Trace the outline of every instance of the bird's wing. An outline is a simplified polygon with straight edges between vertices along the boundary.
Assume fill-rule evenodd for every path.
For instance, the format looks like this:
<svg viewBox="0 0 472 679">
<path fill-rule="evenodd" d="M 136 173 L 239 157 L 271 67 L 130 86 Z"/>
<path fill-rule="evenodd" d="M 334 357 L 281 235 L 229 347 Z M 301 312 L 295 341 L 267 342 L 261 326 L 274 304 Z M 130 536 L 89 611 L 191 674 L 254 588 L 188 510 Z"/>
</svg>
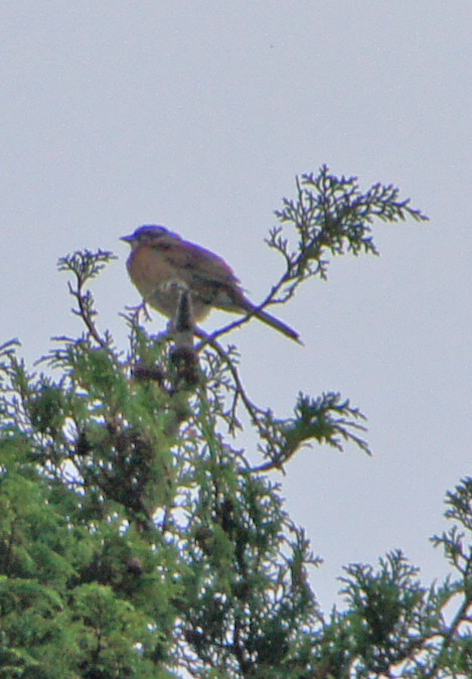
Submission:
<svg viewBox="0 0 472 679">
<path fill-rule="evenodd" d="M 174 273 L 173 277 L 187 286 L 195 297 L 207 304 L 231 311 L 238 311 L 242 309 L 247 309 L 247 301 L 242 290 L 238 279 L 230 268 L 222 258 L 210 251 L 195 244 L 165 235 L 159 241 L 154 247 L 158 249 L 161 256 L 172 269 Z"/>
<path fill-rule="evenodd" d="M 239 282 L 232 270 L 222 258 L 208 250 L 190 242 L 167 236 L 159 238 L 159 243 L 155 246 L 168 263 L 172 265 L 186 284 L 192 287 L 192 280 L 196 279 L 202 282 L 231 285 Z"/>
</svg>

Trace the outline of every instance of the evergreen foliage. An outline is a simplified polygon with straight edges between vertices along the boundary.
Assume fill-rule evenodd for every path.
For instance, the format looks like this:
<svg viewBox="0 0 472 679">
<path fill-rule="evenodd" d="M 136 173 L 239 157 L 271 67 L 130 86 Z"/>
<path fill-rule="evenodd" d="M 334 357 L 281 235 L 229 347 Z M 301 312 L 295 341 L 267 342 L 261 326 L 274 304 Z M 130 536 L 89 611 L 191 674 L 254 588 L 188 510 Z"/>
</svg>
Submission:
<svg viewBox="0 0 472 679">
<path fill-rule="evenodd" d="M 362 413 L 339 394 L 297 395 L 292 415 L 281 417 L 253 403 L 244 389 L 235 346 L 221 346 L 220 337 L 249 319 L 240 319 L 201 339 L 190 354 L 178 352 L 170 334 L 150 335 L 142 324 L 142 308 L 127 314 L 131 342 L 127 353 L 116 347 L 110 334 L 98 331 L 91 283 L 113 256 L 110 252 L 84 252 L 62 258 L 59 267 L 73 278 L 69 285 L 86 332 L 78 338 L 60 337 L 47 357 L 48 372 L 31 374 L 17 354 L 17 342 L 8 342 L 1 348 L 0 379 L 0 678 L 45 679 L 170 679 L 175 676 L 214 679 L 335 679 L 387 677 L 472 677 L 472 639 L 469 626 L 472 607 L 472 479 L 466 479 L 447 497 L 452 529 L 433 540 L 442 547 L 454 573 L 443 584 L 425 587 L 400 551 L 387 554 L 377 565 L 350 564 L 341 579 L 346 608 L 325 614 L 319 608 L 310 585 L 308 571 L 319 563 L 302 528 L 293 523 L 284 508 L 280 488 L 266 472 L 283 468 L 306 442 L 330 445 L 341 451 L 348 442 L 367 452 Z M 371 232 L 372 220 L 426 219 L 391 187 L 378 185 L 361 194 L 356 178 L 334 178 L 324 166 L 317 176 L 305 175 L 297 180 L 297 199 L 284 201 L 267 243 L 282 256 L 283 272 L 261 306 L 286 302 L 303 282 L 314 276 L 326 277 L 329 255 L 376 253 Z M 246 419 L 253 430 L 260 461 L 231 445 Z"/>
</svg>

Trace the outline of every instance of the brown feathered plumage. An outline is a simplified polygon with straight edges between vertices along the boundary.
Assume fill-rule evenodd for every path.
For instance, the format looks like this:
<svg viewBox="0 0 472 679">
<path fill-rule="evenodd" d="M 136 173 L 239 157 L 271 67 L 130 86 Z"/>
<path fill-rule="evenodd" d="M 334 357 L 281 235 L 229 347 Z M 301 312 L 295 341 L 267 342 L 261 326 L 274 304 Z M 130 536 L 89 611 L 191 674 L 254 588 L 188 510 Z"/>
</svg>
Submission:
<svg viewBox="0 0 472 679">
<path fill-rule="evenodd" d="M 194 321 L 201 321 L 207 316 L 213 307 L 241 314 L 252 313 L 262 321 L 294 340 L 300 341 L 298 333 L 278 319 L 264 311 L 257 309 L 245 296 L 238 280 L 231 269 L 222 258 L 208 250 L 183 239 L 178 235 L 161 226 L 141 226 L 133 234 L 121 238 L 133 248 L 127 262 L 128 271 L 132 281 L 146 302 L 168 317 L 173 318 L 176 312 L 179 296 L 179 286 L 183 286 L 190 291 Z"/>
</svg>

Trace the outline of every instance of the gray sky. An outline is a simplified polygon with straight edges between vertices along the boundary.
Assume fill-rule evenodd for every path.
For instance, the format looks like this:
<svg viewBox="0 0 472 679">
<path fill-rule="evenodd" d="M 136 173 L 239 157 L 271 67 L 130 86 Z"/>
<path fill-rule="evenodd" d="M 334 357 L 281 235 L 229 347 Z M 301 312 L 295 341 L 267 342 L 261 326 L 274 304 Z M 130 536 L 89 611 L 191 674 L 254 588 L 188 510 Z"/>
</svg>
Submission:
<svg viewBox="0 0 472 679">
<path fill-rule="evenodd" d="M 351 448 L 344 455 L 319 447 L 299 453 L 281 480 L 292 517 L 306 527 L 314 549 L 326 562 L 313 576 L 313 584 L 325 609 L 334 601 L 342 563 L 375 560 L 387 550 L 399 547 L 420 567 L 426 582 L 445 573 L 445 563 L 427 539 L 443 529 L 443 495 L 471 470 L 471 257 L 472 249 L 470 172 L 472 151 L 472 5 L 469 1 L 401 0 L 396 2 L 317 0 L 200 1 L 3 0 L 1 25 L 1 144 L 2 322 L 0 342 L 18 336 L 30 363 L 50 348 L 50 336 L 83 331 L 71 313 L 65 278 L 54 268 L 58 257 L 81 248 L 114 250 L 120 257 L 95 285 L 102 328 L 109 327 L 124 348 L 127 332 L 117 313 L 139 299 L 123 268 L 128 249 L 117 239 L 143 223 L 162 223 L 226 257 L 256 303 L 263 298 L 282 265 L 263 243 L 283 195 L 294 196 L 294 176 L 327 163 L 334 174 L 357 175 L 364 190 L 375 182 L 392 183 L 432 218 L 428 224 L 375 225 L 374 235 L 383 256 L 335 261 L 327 284 L 316 280 L 278 314 L 300 331 L 306 344 L 302 349 L 256 321 L 234 334 L 243 354 L 242 376 L 254 399 L 287 417 L 299 392 L 339 391 L 367 415 L 373 459 Z M 215 313 L 206 327 L 213 328 L 228 318 Z M 153 331 L 165 324 L 156 313 Z"/>
</svg>

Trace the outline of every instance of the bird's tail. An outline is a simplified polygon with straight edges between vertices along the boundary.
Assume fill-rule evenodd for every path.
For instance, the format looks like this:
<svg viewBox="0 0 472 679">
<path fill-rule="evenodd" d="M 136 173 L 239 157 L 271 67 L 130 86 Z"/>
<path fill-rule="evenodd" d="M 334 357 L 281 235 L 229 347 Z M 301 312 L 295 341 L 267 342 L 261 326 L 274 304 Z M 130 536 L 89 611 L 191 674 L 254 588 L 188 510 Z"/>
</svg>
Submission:
<svg viewBox="0 0 472 679">
<path fill-rule="evenodd" d="M 294 330 L 289 326 L 267 312 L 262 310 L 255 311 L 255 316 L 267 324 L 280 332 L 286 336 L 292 339 L 300 344 L 304 343 L 301 341 L 299 333 Z"/>
</svg>

